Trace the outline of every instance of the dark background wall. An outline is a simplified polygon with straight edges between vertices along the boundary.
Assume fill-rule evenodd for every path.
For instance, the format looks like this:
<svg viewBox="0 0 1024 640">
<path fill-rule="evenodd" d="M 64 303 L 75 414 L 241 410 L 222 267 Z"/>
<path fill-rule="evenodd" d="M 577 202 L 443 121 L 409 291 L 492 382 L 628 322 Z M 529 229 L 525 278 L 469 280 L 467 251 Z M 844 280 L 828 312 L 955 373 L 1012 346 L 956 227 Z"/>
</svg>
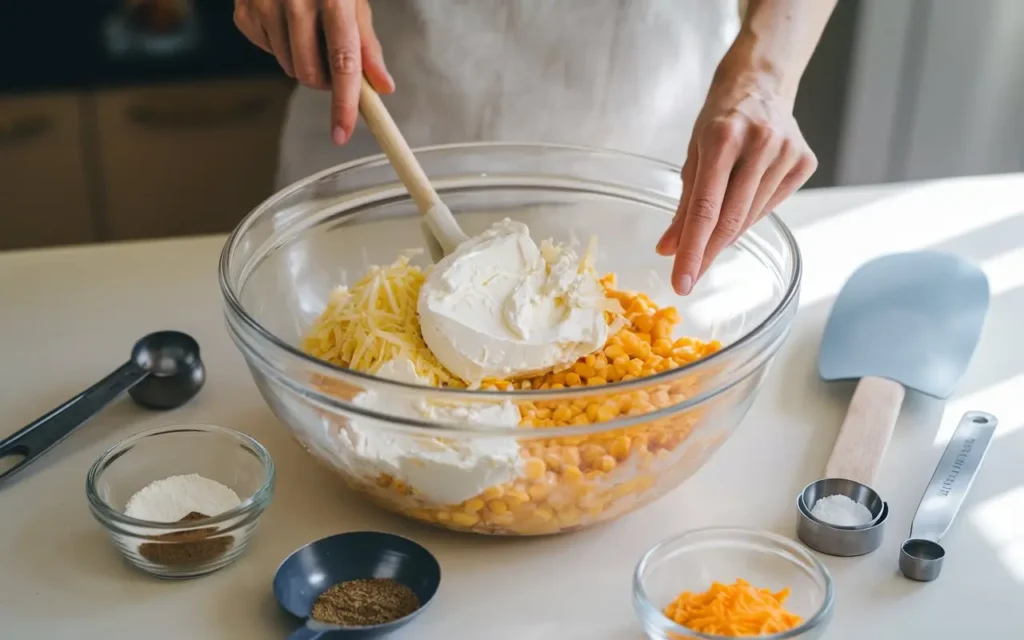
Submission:
<svg viewBox="0 0 1024 640">
<path fill-rule="evenodd" d="M 795 107 L 795 114 L 807 141 L 818 157 L 820 167 L 807 185 L 811 187 L 831 186 L 835 183 L 840 134 L 844 115 L 857 20 L 860 8 L 860 0 L 840 0 L 827 26 L 822 39 L 809 64 L 800 87 Z"/>
</svg>

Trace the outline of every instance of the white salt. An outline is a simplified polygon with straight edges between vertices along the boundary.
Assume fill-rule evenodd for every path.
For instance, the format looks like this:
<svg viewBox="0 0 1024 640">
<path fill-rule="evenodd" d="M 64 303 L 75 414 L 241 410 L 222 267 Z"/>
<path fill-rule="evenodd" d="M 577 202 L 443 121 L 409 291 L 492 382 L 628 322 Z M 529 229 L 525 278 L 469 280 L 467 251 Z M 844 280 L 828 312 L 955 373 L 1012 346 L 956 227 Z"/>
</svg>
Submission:
<svg viewBox="0 0 1024 640">
<path fill-rule="evenodd" d="M 869 509 L 862 504 L 844 495 L 836 494 L 817 499 L 811 511 L 811 515 L 821 521 L 834 526 L 856 527 L 869 524 L 873 517 Z"/>
<path fill-rule="evenodd" d="M 215 516 L 239 505 L 241 501 L 236 493 L 230 488 L 218 482 L 196 474 L 172 476 L 152 482 L 133 495 L 126 505 L 125 514 L 130 517 L 153 522 L 171 523 L 179 521 L 191 512 L 197 512 L 209 517 Z"/>
</svg>

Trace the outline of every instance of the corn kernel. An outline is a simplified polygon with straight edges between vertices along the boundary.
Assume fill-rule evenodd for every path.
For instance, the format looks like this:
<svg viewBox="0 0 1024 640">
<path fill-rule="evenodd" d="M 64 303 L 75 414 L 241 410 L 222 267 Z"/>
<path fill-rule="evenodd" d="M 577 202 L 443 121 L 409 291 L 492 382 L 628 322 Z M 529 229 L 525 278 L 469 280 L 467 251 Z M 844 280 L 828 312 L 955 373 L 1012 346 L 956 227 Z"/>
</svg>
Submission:
<svg viewBox="0 0 1024 640">
<path fill-rule="evenodd" d="M 629 456 L 631 442 L 629 436 L 619 436 L 611 443 L 608 449 L 609 454 L 619 461 L 624 460 Z"/>
<path fill-rule="evenodd" d="M 484 501 L 479 498 L 473 498 L 468 500 L 463 503 L 462 511 L 466 513 L 474 513 L 478 512 L 483 509 L 485 505 Z"/>
<path fill-rule="evenodd" d="M 583 480 L 583 472 L 576 466 L 565 466 L 562 470 L 562 478 L 565 483 L 570 484 L 577 484 Z"/>
<path fill-rule="evenodd" d="M 465 527 L 470 527 L 476 525 L 481 520 L 478 514 L 469 514 L 461 512 L 456 512 L 451 514 L 451 521 L 455 524 Z"/>
<path fill-rule="evenodd" d="M 655 321 L 664 319 L 671 325 L 677 324 L 680 320 L 678 310 L 674 307 L 663 307 L 655 312 L 654 317 Z"/>
<path fill-rule="evenodd" d="M 561 525 L 566 527 L 578 525 L 581 515 L 578 509 L 574 507 L 571 507 L 557 512 L 556 517 Z"/>
<path fill-rule="evenodd" d="M 595 366 L 584 362 L 577 362 L 573 367 L 573 371 L 577 374 L 579 378 L 584 379 L 592 377 L 596 375 Z"/>
<path fill-rule="evenodd" d="M 508 503 L 499 499 L 488 501 L 487 505 L 488 509 L 495 515 L 500 515 L 505 513 L 509 511 L 509 507 Z"/>
<path fill-rule="evenodd" d="M 511 509 L 514 509 L 530 501 L 530 495 L 524 490 L 515 489 L 506 493 L 504 500 Z"/>
<path fill-rule="evenodd" d="M 543 460 L 534 457 L 527 460 L 524 464 L 524 474 L 528 480 L 536 480 L 542 477 L 546 469 L 546 466 Z"/>
<path fill-rule="evenodd" d="M 545 506 L 539 506 L 534 510 L 533 517 L 542 522 L 548 522 L 555 518 L 555 512 L 549 507 Z"/>
<path fill-rule="evenodd" d="M 671 357 L 678 361 L 686 363 L 691 362 L 696 358 L 696 353 L 691 346 L 685 346 L 681 347 L 675 347 L 671 353 Z"/>
<path fill-rule="evenodd" d="M 492 500 L 500 498 L 504 493 L 504 488 L 500 485 L 496 485 L 486 489 L 482 492 L 481 497 L 486 500 Z"/>
<path fill-rule="evenodd" d="M 672 344 L 668 339 L 660 338 L 655 340 L 652 346 L 652 350 L 655 355 L 663 357 L 669 357 L 672 353 Z"/>
<path fill-rule="evenodd" d="M 561 450 L 561 460 L 564 466 L 579 466 L 581 459 L 579 448 L 575 446 L 567 446 Z"/>
<path fill-rule="evenodd" d="M 629 361 L 628 366 L 628 373 L 634 376 L 639 377 L 641 376 L 643 368 L 643 361 L 636 358 L 634 358 Z"/>
<path fill-rule="evenodd" d="M 541 502 L 551 494 L 552 487 L 546 483 L 535 483 L 529 487 L 527 492 L 532 501 Z"/>
<path fill-rule="evenodd" d="M 619 357 L 625 355 L 625 351 L 623 347 L 619 344 L 613 344 L 605 349 L 605 353 L 606 357 L 614 360 Z"/>
<path fill-rule="evenodd" d="M 655 322 L 653 329 L 651 331 L 652 338 L 657 339 L 667 339 L 671 337 L 672 329 L 671 324 L 666 320 L 662 319 Z"/>
<path fill-rule="evenodd" d="M 501 514 L 492 514 L 487 518 L 490 524 L 505 527 L 512 525 L 515 521 L 515 515 L 511 512 L 506 512 Z"/>
<path fill-rule="evenodd" d="M 563 423 L 569 421 L 572 417 L 572 409 L 567 405 L 560 405 L 552 414 L 552 420 Z"/>
<path fill-rule="evenodd" d="M 609 455 L 604 455 L 600 460 L 598 466 L 599 469 L 605 472 L 609 472 L 613 470 L 616 466 L 616 460 L 613 456 Z"/>
</svg>

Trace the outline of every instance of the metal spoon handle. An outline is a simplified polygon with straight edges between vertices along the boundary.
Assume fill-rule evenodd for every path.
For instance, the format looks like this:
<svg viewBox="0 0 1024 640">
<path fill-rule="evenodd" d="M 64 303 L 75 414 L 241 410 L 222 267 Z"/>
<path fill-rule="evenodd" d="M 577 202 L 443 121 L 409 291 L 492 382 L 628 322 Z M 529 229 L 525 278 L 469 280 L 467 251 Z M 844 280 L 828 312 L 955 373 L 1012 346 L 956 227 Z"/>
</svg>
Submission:
<svg viewBox="0 0 1024 640">
<path fill-rule="evenodd" d="M 10 455 L 19 455 L 23 458 L 0 473 L 0 481 L 23 468 L 37 457 L 64 439 L 109 404 L 141 381 L 148 373 L 133 361 L 128 361 L 116 370 L 86 390 L 27 425 L 0 443 L 0 459 Z"/>
<path fill-rule="evenodd" d="M 325 631 L 315 630 L 303 625 L 290 634 L 287 640 L 317 640 L 325 635 Z"/>
<path fill-rule="evenodd" d="M 912 524 L 911 538 L 924 539 L 936 542 L 948 531 L 965 499 L 990 444 L 998 422 L 995 416 L 981 412 L 970 411 L 964 414 L 940 460 L 923 496 Z"/>
</svg>

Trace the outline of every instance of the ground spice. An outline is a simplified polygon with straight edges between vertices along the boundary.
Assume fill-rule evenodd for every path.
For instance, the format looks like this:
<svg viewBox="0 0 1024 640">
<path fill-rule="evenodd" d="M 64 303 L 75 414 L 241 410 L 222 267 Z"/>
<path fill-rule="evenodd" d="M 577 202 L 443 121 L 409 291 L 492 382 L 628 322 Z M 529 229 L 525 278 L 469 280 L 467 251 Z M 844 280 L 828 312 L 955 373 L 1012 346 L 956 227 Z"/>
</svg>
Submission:
<svg viewBox="0 0 1024 640">
<path fill-rule="evenodd" d="M 163 534 L 155 537 L 159 542 L 147 542 L 140 545 L 138 553 L 151 562 L 165 566 L 186 567 L 198 566 L 214 560 L 228 550 L 233 542 L 231 536 L 210 537 L 218 531 L 214 526 L 199 529 Z M 207 515 L 194 511 L 189 513 L 177 522 L 186 523 L 207 519 Z"/>
<path fill-rule="evenodd" d="M 392 579 L 362 579 L 338 583 L 329 588 L 318 597 L 312 609 L 312 618 L 320 622 L 345 626 L 363 626 L 383 624 L 397 620 L 411 614 L 421 607 L 419 599 L 410 588 Z"/>
</svg>

